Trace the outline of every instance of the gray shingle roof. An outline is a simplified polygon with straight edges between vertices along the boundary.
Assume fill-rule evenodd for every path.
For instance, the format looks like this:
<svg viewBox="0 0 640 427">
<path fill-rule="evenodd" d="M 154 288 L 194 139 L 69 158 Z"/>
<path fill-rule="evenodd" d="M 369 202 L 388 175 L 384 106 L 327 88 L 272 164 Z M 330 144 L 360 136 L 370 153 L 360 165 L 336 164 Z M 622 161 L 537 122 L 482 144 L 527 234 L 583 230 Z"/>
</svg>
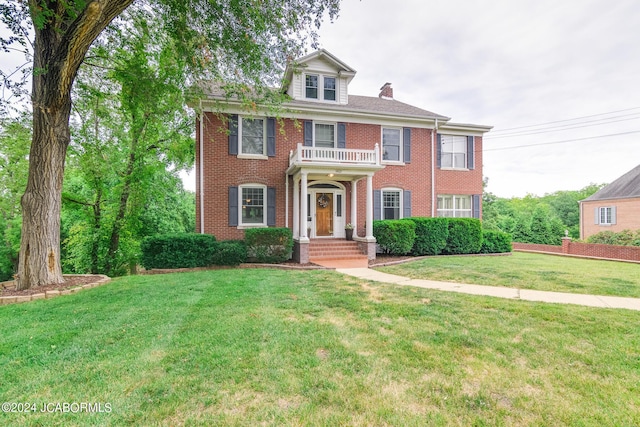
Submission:
<svg viewBox="0 0 640 427">
<path fill-rule="evenodd" d="M 589 197 L 583 201 L 591 201 L 602 200 L 640 197 L 640 164 L 633 169 Z"/>
</svg>

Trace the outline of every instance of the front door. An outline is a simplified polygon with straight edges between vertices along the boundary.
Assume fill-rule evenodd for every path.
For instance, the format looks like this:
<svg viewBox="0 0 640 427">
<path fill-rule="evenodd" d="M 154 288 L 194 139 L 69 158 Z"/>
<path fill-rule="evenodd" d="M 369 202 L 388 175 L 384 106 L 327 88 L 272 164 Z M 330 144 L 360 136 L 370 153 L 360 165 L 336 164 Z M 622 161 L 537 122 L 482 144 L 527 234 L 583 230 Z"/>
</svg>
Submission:
<svg viewBox="0 0 640 427">
<path fill-rule="evenodd" d="M 329 236 L 333 235 L 333 217 L 334 213 L 333 204 L 333 193 L 322 193 L 318 192 L 316 195 L 316 236 Z"/>
</svg>

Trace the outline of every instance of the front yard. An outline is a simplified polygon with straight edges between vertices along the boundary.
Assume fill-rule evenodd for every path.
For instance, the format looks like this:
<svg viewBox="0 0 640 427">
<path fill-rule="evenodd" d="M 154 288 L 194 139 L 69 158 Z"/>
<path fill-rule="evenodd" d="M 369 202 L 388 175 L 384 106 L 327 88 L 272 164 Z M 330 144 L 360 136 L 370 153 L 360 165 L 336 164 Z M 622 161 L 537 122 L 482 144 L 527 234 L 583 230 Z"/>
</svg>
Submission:
<svg viewBox="0 0 640 427">
<path fill-rule="evenodd" d="M 506 287 L 537 290 L 640 298 L 640 264 L 599 260 L 594 260 L 530 253 L 515 252 L 509 256 L 457 256 L 435 257 L 398 265 L 379 268 L 380 271 L 412 278 Z"/>
<path fill-rule="evenodd" d="M 0 342 L 0 397 L 3 402 L 55 403 L 88 402 L 110 403 L 109 413 L 0 413 L 0 425 L 408 425 L 552 425 L 615 426 L 640 424 L 640 312 L 532 303 L 376 284 L 325 271 L 297 272 L 261 269 L 211 271 L 116 279 L 107 285 L 56 299 L 0 307 L 0 322 L 3 332 Z"/>
</svg>

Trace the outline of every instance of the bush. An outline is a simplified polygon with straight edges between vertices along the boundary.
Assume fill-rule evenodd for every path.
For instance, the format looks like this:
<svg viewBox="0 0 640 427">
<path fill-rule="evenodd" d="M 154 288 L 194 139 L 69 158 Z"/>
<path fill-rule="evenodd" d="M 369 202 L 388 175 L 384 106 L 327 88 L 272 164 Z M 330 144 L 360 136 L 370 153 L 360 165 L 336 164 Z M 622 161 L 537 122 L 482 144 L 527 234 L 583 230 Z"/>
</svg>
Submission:
<svg viewBox="0 0 640 427">
<path fill-rule="evenodd" d="M 483 253 L 506 253 L 512 251 L 512 239 L 510 234 L 504 232 L 492 230 L 482 230 L 482 244 L 480 252 Z"/>
<path fill-rule="evenodd" d="M 403 255 L 408 254 L 412 250 L 416 237 L 416 222 L 404 219 L 402 220 L 378 220 L 373 222 L 373 234 L 376 239 L 379 246 L 386 253 L 396 255 Z"/>
<path fill-rule="evenodd" d="M 586 241 L 588 243 L 592 243 L 627 246 L 640 246 L 640 230 L 633 231 L 626 229 L 619 232 L 606 231 L 600 232 L 588 237 Z"/>
<path fill-rule="evenodd" d="M 416 226 L 415 231 L 416 236 L 412 250 L 412 254 L 417 256 L 428 255 L 439 255 L 446 246 L 447 238 L 449 233 L 448 226 L 448 218 L 433 218 L 416 217 L 406 219 L 415 223 Z"/>
<path fill-rule="evenodd" d="M 291 258 L 293 245 L 293 240 L 292 231 L 288 228 L 255 228 L 245 230 L 245 238 L 247 253 L 249 260 L 262 263 L 273 263 L 284 262 Z"/>
<path fill-rule="evenodd" d="M 449 233 L 446 246 L 442 252 L 446 254 L 466 254 L 479 253 L 482 246 L 482 234 L 481 223 L 478 219 L 470 218 L 449 218 Z"/>
<path fill-rule="evenodd" d="M 146 237 L 141 241 L 141 251 L 142 253 L 141 262 L 144 268 L 149 269 L 155 268 L 160 269 L 202 267 L 210 265 L 212 257 L 216 247 L 215 237 L 211 235 L 191 233 L 172 233 Z"/>
<path fill-rule="evenodd" d="M 215 246 L 215 250 L 212 256 L 211 263 L 212 265 L 235 266 L 245 262 L 247 258 L 247 251 L 245 243 L 243 241 L 235 240 L 230 240 L 228 241 L 224 241 L 216 242 Z"/>
</svg>

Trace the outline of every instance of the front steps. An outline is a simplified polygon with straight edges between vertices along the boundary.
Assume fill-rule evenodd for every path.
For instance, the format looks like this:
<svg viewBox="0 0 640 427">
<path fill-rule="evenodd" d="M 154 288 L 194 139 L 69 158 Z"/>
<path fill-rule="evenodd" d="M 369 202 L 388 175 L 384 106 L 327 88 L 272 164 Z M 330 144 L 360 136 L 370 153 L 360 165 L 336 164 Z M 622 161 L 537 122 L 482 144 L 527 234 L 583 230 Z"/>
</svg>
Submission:
<svg viewBox="0 0 640 427">
<path fill-rule="evenodd" d="M 310 241 L 309 250 L 309 262 L 325 266 L 335 267 L 342 266 L 346 264 L 364 267 L 368 267 L 368 257 L 360 251 L 357 242 L 340 239 L 314 239 Z"/>
</svg>

